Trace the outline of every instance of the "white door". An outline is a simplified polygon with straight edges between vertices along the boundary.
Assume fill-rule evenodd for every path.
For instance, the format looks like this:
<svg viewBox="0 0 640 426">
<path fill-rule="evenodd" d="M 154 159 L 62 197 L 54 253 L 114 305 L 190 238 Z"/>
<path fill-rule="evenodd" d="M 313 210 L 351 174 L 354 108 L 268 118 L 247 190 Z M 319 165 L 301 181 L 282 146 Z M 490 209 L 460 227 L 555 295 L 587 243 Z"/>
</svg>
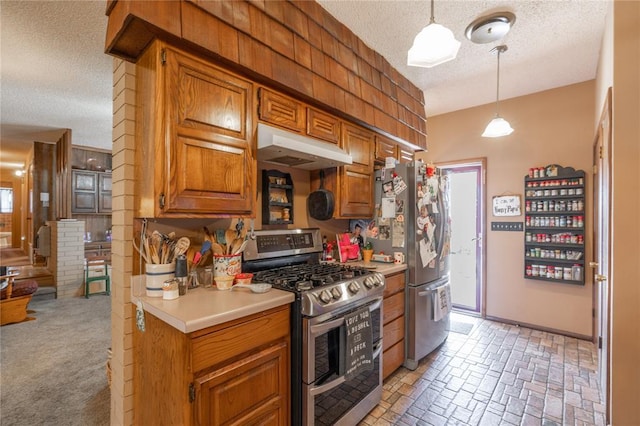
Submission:
<svg viewBox="0 0 640 426">
<path fill-rule="evenodd" d="M 482 313 L 483 256 L 483 233 L 482 226 L 484 222 L 483 199 L 483 179 L 484 171 L 483 162 L 465 162 L 453 164 L 438 165 L 449 178 L 450 187 L 451 247 L 450 265 L 451 299 L 454 307 L 472 312 Z"/>
<path fill-rule="evenodd" d="M 610 289 L 608 283 L 608 276 L 610 276 L 610 212 L 611 178 L 610 156 L 611 140 L 611 89 L 605 103 L 594 148 L 594 213 L 593 230 L 594 234 L 593 255 L 594 261 L 589 265 L 593 268 L 594 302 L 596 313 L 594 323 L 596 342 L 598 346 L 598 373 L 602 396 L 604 400 L 608 400 L 609 390 L 609 356 L 610 346 L 608 336 L 610 321 Z M 607 402 L 606 422 L 608 425 L 609 417 L 609 405 Z"/>
</svg>

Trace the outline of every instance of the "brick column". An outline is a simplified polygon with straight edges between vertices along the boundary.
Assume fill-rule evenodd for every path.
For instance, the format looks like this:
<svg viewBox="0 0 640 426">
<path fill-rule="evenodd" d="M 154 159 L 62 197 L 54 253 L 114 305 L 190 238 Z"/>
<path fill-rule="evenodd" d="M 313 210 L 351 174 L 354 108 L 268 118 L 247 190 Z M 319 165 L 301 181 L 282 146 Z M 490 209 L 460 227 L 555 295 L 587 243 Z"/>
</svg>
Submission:
<svg viewBox="0 0 640 426">
<path fill-rule="evenodd" d="M 57 290 L 57 298 L 66 298 L 82 296 L 84 292 L 83 286 L 84 282 L 84 239 L 85 221 L 49 221 L 47 222 L 51 229 L 51 256 L 49 260 L 52 267 Z"/>
<path fill-rule="evenodd" d="M 111 425 L 126 426 L 133 424 L 134 411 L 133 376 L 134 349 L 133 344 L 133 323 L 130 292 L 133 263 L 133 247 L 132 242 L 134 218 L 133 212 L 135 168 L 134 160 L 135 146 L 135 64 L 114 59 L 113 78 L 113 125 L 112 166 L 113 170 L 112 203 L 112 267 L 111 282 L 112 312 L 111 320 L 112 328 L 112 348 Z"/>
</svg>

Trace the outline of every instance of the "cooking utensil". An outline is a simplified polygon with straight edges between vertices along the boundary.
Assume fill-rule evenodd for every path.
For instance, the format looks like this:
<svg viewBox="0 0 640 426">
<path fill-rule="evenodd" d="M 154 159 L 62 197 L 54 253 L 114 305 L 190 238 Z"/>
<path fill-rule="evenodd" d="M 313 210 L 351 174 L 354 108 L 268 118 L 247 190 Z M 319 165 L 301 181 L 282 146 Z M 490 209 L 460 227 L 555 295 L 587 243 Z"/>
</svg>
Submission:
<svg viewBox="0 0 640 426">
<path fill-rule="evenodd" d="M 211 251 L 212 251 L 214 255 L 224 255 L 224 249 L 220 244 L 216 243 L 211 243 Z"/>
<path fill-rule="evenodd" d="M 188 237 L 181 237 L 175 244 L 173 252 L 173 259 L 175 259 L 179 256 L 186 253 L 190 246 L 190 241 Z"/>
<path fill-rule="evenodd" d="M 194 265 L 198 265 L 202 259 L 204 254 L 211 249 L 212 245 L 211 241 L 206 240 L 208 241 L 204 241 L 200 250 L 200 251 L 195 254 L 194 259 L 193 261 Z"/>
<path fill-rule="evenodd" d="M 248 240 L 244 240 L 240 245 L 240 246 L 235 249 L 232 253 L 233 254 L 239 254 L 243 252 L 246 247 Z"/>
<path fill-rule="evenodd" d="M 334 195 L 331 191 L 324 189 L 324 170 L 320 169 L 320 187 L 308 195 L 307 202 L 307 206 L 309 214 L 312 218 L 319 220 L 327 220 L 332 218 L 334 210 Z"/>
<path fill-rule="evenodd" d="M 272 288 L 272 284 L 260 283 L 256 283 L 252 284 L 236 284 L 231 288 L 248 288 L 254 293 L 264 293 L 268 291 Z"/>
<path fill-rule="evenodd" d="M 226 254 L 231 254 L 231 247 L 236 237 L 236 231 L 233 229 L 227 229 L 225 232 L 226 250 Z"/>
</svg>

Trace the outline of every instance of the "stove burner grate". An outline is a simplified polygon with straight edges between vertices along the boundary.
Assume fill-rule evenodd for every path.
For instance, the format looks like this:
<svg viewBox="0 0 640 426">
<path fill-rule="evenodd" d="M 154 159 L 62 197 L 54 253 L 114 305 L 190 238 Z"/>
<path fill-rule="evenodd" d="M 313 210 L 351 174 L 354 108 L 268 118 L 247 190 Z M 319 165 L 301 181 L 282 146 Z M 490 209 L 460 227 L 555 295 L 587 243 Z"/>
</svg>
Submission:
<svg viewBox="0 0 640 426">
<path fill-rule="evenodd" d="M 302 291 L 309 290 L 313 288 L 332 284 L 364 275 L 371 272 L 365 268 L 354 266 L 347 266 L 339 264 L 305 264 L 277 268 L 256 272 L 254 275 L 254 282 L 265 282 L 284 289 L 291 290 Z"/>
</svg>

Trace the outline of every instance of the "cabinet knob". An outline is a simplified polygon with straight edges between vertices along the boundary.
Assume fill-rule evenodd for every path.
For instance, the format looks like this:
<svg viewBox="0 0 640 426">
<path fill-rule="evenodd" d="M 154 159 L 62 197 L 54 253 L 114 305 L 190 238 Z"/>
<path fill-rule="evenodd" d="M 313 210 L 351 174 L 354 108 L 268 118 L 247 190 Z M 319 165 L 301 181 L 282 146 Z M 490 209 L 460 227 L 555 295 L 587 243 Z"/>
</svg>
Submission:
<svg viewBox="0 0 640 426">
<path fill-rule="evenodd" d="M 598 267 L 599 263 L 597 262 L 591 261 L 590 263 L 589 261 L 589 266 L 594 269 Z"/>
<path fill-rule="evenodd" d="M 595 274 L 595 280 L 598 282 L 602 282 L 607 281 L 607 277 L 604 275 L 599 274 Z"/>
</svg>

